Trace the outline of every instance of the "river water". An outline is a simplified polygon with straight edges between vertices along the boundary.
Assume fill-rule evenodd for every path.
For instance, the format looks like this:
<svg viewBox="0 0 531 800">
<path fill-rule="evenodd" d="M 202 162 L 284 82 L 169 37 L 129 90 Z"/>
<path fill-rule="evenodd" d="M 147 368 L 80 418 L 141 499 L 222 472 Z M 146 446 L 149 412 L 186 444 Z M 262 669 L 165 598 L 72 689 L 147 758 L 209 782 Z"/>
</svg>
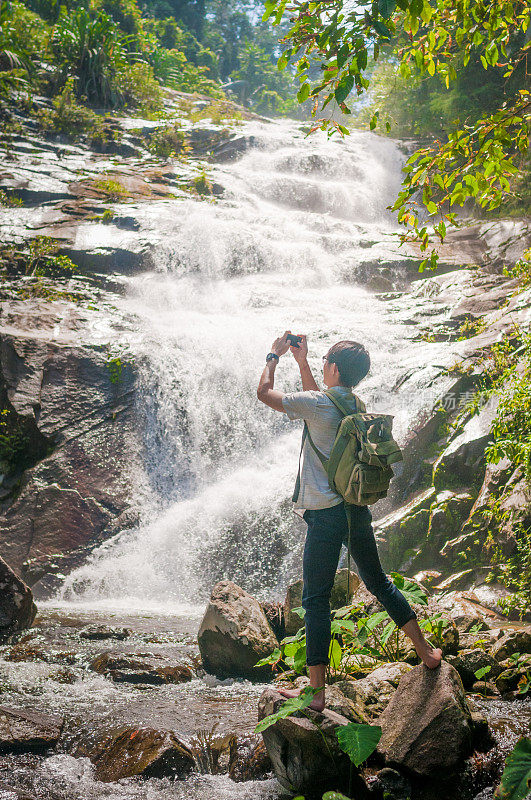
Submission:
<svg viewBox="0 0 531 800">
<path fill-rule="evenodd" d="M 393 414 L 395 435 L 400 443 L 417 417 L 434 399 L 427 391 L 432 377 L 453 357 L 447 344 L 412 341 L 411 330 L 392 306 L 363 286 L 358 277 L 369 265 L 400 260 L 394 218 L 386 208 L 397 192 L 403 156 L 393 142 L 369 133 L 354 133 L 341 142 L 318 135 L 307 140 L 296 122 L 246 123 L 239 132 L 254 137 L 254 144 L 240 160 L 211 168 L 214 179 L 226 188 L 223 198 L 214 202 L 191 199 L 151 203 L 144 212 L 144 224 L 160 231 L 160 244 L 149 269 L 125 279 L 126 292 L 116 300 L 122 314 L 134 322 L 121 334 L 125 357 L 134 359 L 139 379 L 138 410 L 142 425 L 143 466 L 134 486 L 142 522 L 107 542 L 66 579 L 56 597 L 41 605 L 35 637 L 48 651 L 72 649 L 77 653 L 68 680 L 62 680 L 54 663 L 15 663 L 0 659 L 3 701 L 67 715 L 69 735 L 117 721 L 171 728 L 186 739 L 217 724 L 217 732 L 250 733 L 255 723 L 256 704 L 263 687 L 244 681 L 219 682 L 209 676 L 182 685 L 145 688 L 115 683 L 85 668 L 94 651 L 79 638 L 79 628 L 94 622 L 125 625 L 133 632 L 121 652 L 154 652 L 191 665 L 197 654 L 196 633 L 214 582 L 227 576 L 262 599 L 279 600 L 300 569 L 304 527 L 290 509 L 301 428 L 257 402 L 256 387 L 271 341 L 286 329 L 308 334 L 311 366 L 319 378 L 323 354 L 336 340 L 351 339 L 363 342 L 370 352 L 373 368 L 358 389 L 368 408 Z M 225 775 L 195 775 L 184 780 L 126 780 L 106 785 L 95 780 L 89 760 L 60 752 L 48 758 L 22 757 L 0 761 L 0 776 L 46 800 L 103 799 L 274 800 L 280 793 L 275 779 L 235 784 Z M 287 354 L 277 368 L 276 387 L 288 391 L 300 388 L 295 361 Z"/>
</svg>

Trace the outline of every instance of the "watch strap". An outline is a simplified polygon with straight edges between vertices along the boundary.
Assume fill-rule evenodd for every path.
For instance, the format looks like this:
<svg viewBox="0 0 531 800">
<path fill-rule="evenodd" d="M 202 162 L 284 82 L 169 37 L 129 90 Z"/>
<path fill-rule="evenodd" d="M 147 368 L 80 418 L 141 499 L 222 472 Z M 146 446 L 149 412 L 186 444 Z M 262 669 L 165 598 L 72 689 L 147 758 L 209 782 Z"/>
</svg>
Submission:
<svg viewBox="0 0 531 800">
<path fill-rule="evenodd" d="M 279 361 L 279 356 L 276 354 L 271 352 L 267 354 L 266 358 L 266 362 L 273 360 Z"/>
</svg>

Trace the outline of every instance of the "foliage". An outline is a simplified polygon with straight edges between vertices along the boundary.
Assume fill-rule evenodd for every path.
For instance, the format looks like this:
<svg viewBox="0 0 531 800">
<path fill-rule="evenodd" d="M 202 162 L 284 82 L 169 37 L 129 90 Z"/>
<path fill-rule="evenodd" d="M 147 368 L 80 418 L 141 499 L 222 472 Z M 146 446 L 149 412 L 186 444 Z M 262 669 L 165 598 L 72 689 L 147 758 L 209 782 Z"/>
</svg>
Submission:
<svg viewBox="0 0 531 800">
<path fill-rule="evenodd" d="M 527 249 L 524 253 L 521 259 L 519 259 L 513 267 L 509 269 L 506 267 L 503 268 L 503 274 L 509 277 L 517 279 L 519 284 L 520 290 L 522 290 L 531 286 L 531 249 Z"/>
<path fill-rule="evenodd" d="M 155 156 L 164 159 L 174 158 L 177 154 L 188 151 L 186 136 L 178 122 L 170 126 L 162 126 L 157 128 L 149 135 L 148 148 Z"/>
<path fill-rule="evenodd" d="M 8 94 L 10 90 L 25 88 L 27 84 L 27 75 L 32 70 L 31 47 L 19 35 L 17 28 L 15 11 L 19 5 L 8 2 L 0 3 L 0 97 Z"/>
<path fill-rule="evenodd" d="M 43 110 L 38 113 L 37 118 L 44 131 L 63 133 L 75 139 L 81 136 L 87 136 L 92 139 L 104 139 L 104 127 L 102 118 L 77 100 L 74 88 L 74 78 L 68 78 L 63 89 L 52 101 L 53 110 Z"/>
<path fill-rule="evenodd" d="M 381 727 L 364 724 L 354 723 L 339 727 L 336 732 L 340 748 L 347 754 L 354 765 L 358 767 L 374 752 L 380 740 L 382 733 Z"/>
<path fill-rule="evenodd" d="M 258 44 L 250 41 L 246 41 L 239 55 L 239 67 L 230 74 L 230 79 L 240 85 L 235 89 L 241 102 L 251 104 L 257 111 L 265 113 L 287 113 L 294 110 L 296 105 L 293 98 L 289 96 L 293 91 L 292 81 L 283 73 L 279 73 L 272 61 L 271 56 Z"/>
<path fill-rule="evenodd" d="M 447 225 L 456 223 L 456 213 L 453 208 L 471 198 L 482 208 L 496 209 L 511 192 L 510 182 L 528 151 L 530 94 L 525 85 L 525 63 L 531 42 L 525 38 L 531 11 L 525 0 L 503 0 L 499 3 L 481 0 L 376 0 L 369 6 L 344 0 L 322 0 L 314 3 L 296 2 L 288 7 L 286 0 L 266 0 L 264 17 L 279 25 L 287 14 L 292 24 L 283 41 L 285 48 L 278 62 L 279 69 L 285 69 L 290 62 L 295 64 L 300 87 L 297 96 L 299 103 L 314 99 L 313 115 L 322 112 L 333 100 L 346 115 L 352 113 L 347 101 L 353 91 L 360 97 L 369 86 L 368 71 L 384 49 L 399 61 L 400 75 L 405 79 L 436 77 L 449 90 L 461 67 L 478 60 L 484 71 L 500 69 L 504 82 L 504 96 L 495 109 L 455 123 L 447 138 L 418 149 L 407 161 L 403 187 L 393 207 L 405 229 L 400 241 L 416 241 L 425 252 L 431 240 L 424 214 L 442 216 L 434 226 L 434 233 L 442 243 L 446 235 Z M 346 134 L 349 130 L 331 116 L 318 118 L 313 128 Z M 421 268 L 437 265 L 438 255 L 435 249 L 421 263 Z M 376 127 L 380 114 L 376 110 L 370 122 L 371 129 Z"/>
<path fill-rule="evenodd" d="M 190 118 L 194 123 L 202 119 L 209 119 L 216 124 L 231 120 L 238 121 L 242 119 L 242 112 L 236 108 L 234 103 L 221 99 L 212 101 L 202 109 L 192 112 Z"/>
<path fill-rule="evenodd" d="M 258 724 L 255 729 L 255 733 L 261 733 L 281 719 L 289 716 L 298 711 L 302 711 L 308 707 L 319 690 L 308 686 L 303 688 L 298 696 L 286 700 L 281 706 L 277 712 L 263 718 Z"/>
<path fill-rule="evenodd" d="M 60 76 L 63 82 L 69 77 L 74 77 L 77 96 L 87 96 L 88 101 L 105 107 L 122 105 L 122 96 L 116 82 L 118 74 L 126 67 L 126 58 L 125 37 L 118 26 L 109 15 L 90 7 L 82 7 L 61 14 L 52 34 L 52 48 L 59 65 Z"/>
<path fill-rule="evenodd" d="M 92 184 L 93 188 L 98 191 L 107 195 L 108 199 L 114 202 L 118 202 L 123 201 L 129 197 L 129 194 L 126 188 L 118 180 L 110 178 L 99 178 L 101 179 L 94 180 Z"/>
<path fill-rule="evenodd" d="M 500 786 L 495 795 L 496 800 L 524 800 L 528 796 L 531 789 L 531 739 L 525 737 L 520 740 L 512 751 L 507 757 L 504 771 L 502 775 Z"/>
<path fill-rule="evenodd" d="M 121 98 L 121 102 L 125 105 L 139 110 L 146 115 L 156 115 L 162 111 L 163 105 L 163 91 L 155 78 L 152 65 L 142 62 L 138 62 L 123 67 L 115 77 L 115 86 Z"/>
<path fill-rule="evenodd" d="M 212 183 L 204 171 L 203 171 L 192 180 L 192 184 L 196 192 L 201 196 L 208 195 L 212 195 L 213 191 L 213 185 Z"/>
<path fill-rule="evenodd" d="M 328 679 L 332 672 L 349 674 L 358 670 L 360 666 L 368 663 L 395 662 L 403 657 L 404 643 L 399 630 L 385 610 L 368 615 L 364 611 L 363 605 L 353 604 L 333 611 L 329 656 Z M 306 644 L 304 628 L 300 628 L 296 635 L 284 638 L 271 654 L 257 663 L 257 667 L 270 664 L 273 670 L 280 672 L 290 670 L 303 675 L 306 669 Z M 417 584 L 397 573 L 392 573 L 392 580 L 409 602 L 421 605 L 427 605 L 427 597 Z M 440 620 L 439 615 L 425 619 L 421 623 L 433 638 L 441 637 L 446 623 Z M 294 609 L 303 615 L 303 610 Z"/>
<path fill-rule="evenodd" d="M 0 189 L 0 206 L 7 207 L 19 207 L 23 205 L 23 202 L 21 198 L 13 194 L 8 194 L 4 189 Z"/>
</svg>

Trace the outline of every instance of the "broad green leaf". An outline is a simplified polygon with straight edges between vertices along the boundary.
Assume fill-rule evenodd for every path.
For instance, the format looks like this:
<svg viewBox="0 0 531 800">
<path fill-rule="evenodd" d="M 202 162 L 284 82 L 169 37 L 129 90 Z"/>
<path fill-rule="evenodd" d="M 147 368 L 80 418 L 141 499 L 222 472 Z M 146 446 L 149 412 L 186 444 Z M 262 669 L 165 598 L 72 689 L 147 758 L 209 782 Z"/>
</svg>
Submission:
<svg viewBox="0 0 531 800">
<path fill-rule="evenodd" d="M 378 9 L 380 13 L 384 18 L 388 19 L 394 11 L 397 5 L 396 0 L 378 0 Z"/>
<path fill-rule="evenodd" d="M 336 639 L 332 639 L 330 644 L 329 655 L 330 663 L 330 667 L 334 669 L 338 669 L 340 665 L 342 656 L 342 649 L 339 643 Z"/>
<path fill-rule="evenodd" d="M 305 614 L 305 609 L 301 607 L 299 607 L 291 609 L 291 611 L 302 619 L 304 618 Z"/>
<path fill-rule="evenodd" d="M 262 659 L 255 664 L 254 667 L 259 667 L 264 666 L 270 664 L 275 664 L 281 657 L 281 652 L 279 648 L 275 648 L 272 653 L 268 656 Z"/>
<path fill-rule="evenodd" d="M 267 716 L 259 722 L 255 729 L 256 734 L 262 732 L 280 720 L 308 707 L 312 701 L 314 696 L 319 691 L 310 687 L 305 687 L 297 697 L 287 699 L 276 713 Z"/>
<path fill-rule="evenodd" d="M 303 673 L 305 669 L 306 665 L 306 645 L 302 644 L 297 651 L 294 656 L 294 661 L 293 665 L 296 672 Z"/>
<path fill-rule="evenodd" d="M 381 737 L 382 733 L 382 727 L 356 723 L 351 723 L 337 728 L 336 733 L 340 747 L 349 757 L 356 767 L 360 766 L 375 750 Z"/>
<path fill-rule="evenodd" d="M 496 793 L 497 800 L 524 800 L 529 794 L 531 787 L 531 738 L 521 738 L 513 750 L 507 757 L 504 771 L 501 780 L 500 786 Z"/>
<path fill-rule="evenodd" d="M 418 585 L 398 573 L 394 572 L 390 574 L 393 582 L 409 602 L 421 605 L 427 605 L 427 596 Z"/>
<path fill-rule="evenodd" d="M 477 670 L 474 674 L 477 679 L 480 680 L 486 676 L 491 670 L 491 666 L 489 665 L 484 667 Z"/>
<path fill-rule="evenodd" d="M 308 83 L 304 83 L 300 88 L 297 94 L 297 99 L 300 103 L 304 103 L 308 98 L 310 94 L 310 86 Z"/>
<path fill-rule="evenodd" d="M 334 96 L 337 103 L 339 104 L 343 103 L 350 93 L 353 87 L 354 83 L 354 77 L 349 75 L 342 79 L 338 85 L 335 91 Z"/>
</svg>

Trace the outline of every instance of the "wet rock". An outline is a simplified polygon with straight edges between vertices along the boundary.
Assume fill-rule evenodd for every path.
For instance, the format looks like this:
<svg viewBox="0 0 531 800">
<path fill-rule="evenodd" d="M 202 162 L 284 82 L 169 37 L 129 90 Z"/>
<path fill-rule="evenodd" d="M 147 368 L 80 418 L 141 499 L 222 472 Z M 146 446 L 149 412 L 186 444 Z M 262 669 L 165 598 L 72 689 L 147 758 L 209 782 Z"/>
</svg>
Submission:
<svg viewBox="0 0 531 800">
<path fill-rule="evenodd" d="M 497 661 L 503 661 L 515 653 L 531 654 L 531 626 L 519 630 L 515 630 L 509 631 L 500 639 L 496 643 L 491 649 L 491 653 Z"/>
<path fill-rule="evenodd" d="M 139 776 L 148 778 L 177 777 L 187 774 L 194 766 L 193 756 L 189 748 L 177 738 L 173 732 L 156 730 L 151 728 L 136 728 L 128 726 L 123 726 L 98 734 L 93 742 L 81 744 L 74 753 L 78 757 L 87 755 L 95 766 L 95 776 L 98 781 L 111 782 L 130 777 Z"/>
<path fill-rule="evenodd" d="M 192 671 L 188 666 L 168 664 L 167 660 L 150 654 L 128 654 L 124 655 L 105 652 L 95 657 L 90 664 L 90 668 L 94 671 L 107 676 L 114 681 L 119 682 L 159 685 L 166 684 L 175 684 L 190 681 L 193 677 Z"/>
<path fill-rule="evenodd" d="M 528 679 L 528 675 L 531 674 L 531 655 L 522 655 L 516 660 L 508 659 L 500 663 L 499 666 L 502 671 L 497 676 L 495 681 L 497 690 L 502 694 L 518 690 L 519 686 L 526 683 Z"/>
<path fill-rule="evenodd" d="M 402 560 L 406 551 L 418 543 L 419 538 L 424 539 L 427 532 L 429 513 L 429 508 L 435 496 L 436 492 L 433 486 L 419 493 L 407 503 L 379 520 L 374 527 L 382 563 L 386 569 L 395 569 Z"/>
<path fill-rule="evenodd" d="M 501 673 L 502 669 L 494 657 L 487 651 L 479 648 L 468 650 L 463 650 L 454 656 L 448 656 L 448 662 L 456 669 L 460 676 L 466 690 L 471 688 L 477 680 L 475 674 L 478 670 L 489 667 L 488 680 L 495 678 Z"/>
<path fill-rule="evenodd" d="M 455 623 L 460 635 L 468 633 L 472 629 L 483 631 L 488 629 L 487 620 L 492 620 L 496 615 L 482 605 L 476 595 L 471 592 L 451 591 L 440 595 L 436 594 L 435 597 L 439 606 L 444 610 L 444 615 Z M 440 589 L 440 585 L 434 588 L 437 592 Z"/>
<path fill-rule="evenodd" d="M 397 688 L 402 677 L 413 669 L 411 664 L 404 662 L 394 662 L 377 668 L 364 678 L 340 681 L 334 685 L 353 703 L 356 709 L 362 710 L 361 714 L 374 718 L 379 716 L 388 705 Z"/>
<path fill-rule="evenodd" d="M 129 637 L 132 632 L 126 628 L 114 628 L 103 625 L 90 625 L 80 630 L 79 634 L 80 638 L 91 640 L 103 640 L 110 639 L 123 640 Z"/>
<path fill-rule="evenodd" d="M 131 506 L 132 469 L 137 462 L 136 440 L 138 424 L 134 402 L 134 373 L 124 358 L 119 381 L 112 382 L 106 349 L 79 346 L 77 310 L 61 322 L 62 342 L 54 341 L 53 327 L 56 323 L 51 310 L 31 318 L 30 307 L 25 304 L 25 315 L 18 325 L 29 331 L 22 336 L 0 335 L 0 367 L 13 406 L 20 415 L 33 418 L 42 433 L 55 439 L 54 450 L 25 473 L 17 494 L 4 505 L 0 531 L 0 547 L 11 566 L 26 578 L 24 567 L 28 565 L 28 579 L 33 583 L 46 576 L 57 554 L 80 553 L 99 543 L 113 527 L 116 519 Z M 38 568 L 32 559 L 52 559 Z M 62 573 L 65 558 L 57 560 L 56 569 Z M 75 330 L 67 330 L 70 323 Z"/>
<path fill-rule="evenodd" d="M 237 742 L 236 750 L 230 762 L 229 773 L 231 779 L 236 782 L 240 782 L 264 779 L 273 769 L 272 763 L 262 737 L 257 742 L 256 737 L 247 737 L 243 740 Z"/>
<path fill-rule="evenodd" d="M 4 800 L 37 800 L 36 796 L 24 790 L 13 787 L 3 782 L 0 782 L 0 797 Z"/>
<path fill-rule="evenodd" d="M 0 753 L 42 752 L 56 745 L 60 737 L 64 723 L 64 718 L 39 712 L 5 706 L 0 706 Z"/>
<path fill-rule="evenodd" d="M 48 662 L 49 654 L 43 650 L 39 644 L 18 643 L 5 653 L 4 657 L 6 661 L 15 662 Z"/>
<path fill-rule="evenodd" d="M 231 581 L 220 581 L 213 589 L 198 635 L 198 642 L 205 670 L 222 678 L 239 676 L 251 678 L 270 677 L 271 671 L 269 666 L 257 669 L 254 665 L 273 651 L 278 644 L 276 637 L 258 601 Z"/>
<path fill-rule="evenodd" d="M 377 750 L 385 756 L 387 764 L 403 768 L 420 777 L 450 776 L 470 753 L 472 745 L 472 722 L 462 683 L 457 671 L 444 660 L 436 670 L 430 670 L 421 664 L 403 676 L 389 704 L 379 719 L 379 723 L 382 727 L 382 736 Z"/>
<path fill-rule="evenodd" d="M 285 630 L 285 635 L 290 636 L 296 634 L 300 627 L 304 627 L 304 622 L 302 618 L 293 612 L 293 609 L 301 607 L 303 586 L 303 581 L 299 580 L 289 586 L 287 592 L 283 607 Z M 350 600 L 347 595 L 347 584 L 348 570 L 344 568 L 337 571 L 335 577 L 330 599 L 331 609 L 339 608 L 347 604 Z M 357 573 L 350 571 L 350 588 L 351 598 L 360 585 L 360 580 Z"/>
<path fill-rule="evenodd" d="M 348 723 L 347 719 L 332 711 L 325 709 L 322 713 L 306 710 L 307 716 L 292 716 L 280 720 L 263 732 L 263 739 L 272 763 L 276 778 L 285 789 L 295 793 L 308 794 L 321 797 L 322 792 L 332 789 L 343 789 L 347 787 L 350 768 L 350 759 L 339 748 L 336 733 L 337 728 Z M 259 720 L 277 711 L 286 699 L 272 689 L 266 689 L 261 696 L 258 707 L 258 716 Z M 356 780 L 354 787 L 361 781 L 360 776 L 355 774 Z M 354 796 L 364 797 L 361 791 Z M 314 718 L 320 729 L 313 723 Z"/>
<path fill-rule="evenodd" d="M 33 596 L 31 590 L 13 571 L 4 560 L 0 557 L 0 642 L 4 641 L 13 634 L 31 626 L 37 613 L 37 609 L 33 601 Z"/>
<path fill-rule="evenodd" d="M 377 780 L 371 786 L 387 800 L 411 800 L 412 792 L 411 782 L 397 771 L 386 766 L 378 772 L 376 776 Z"/>
<path fill-rule="evenodd" d="M 215 145 L 210 151 L 210 160 L 221 163 L 233 160 L 241 156 L 246 152 L 248 148 L 253 146 L 255 140 L 255 136 L 239 136 Z"/>
<path fill-rule="evenodd" d="M 485 697 L 494 697 L 499 695 L 499 692 L 495 684 L 489 681 L 482 680 L 478 680 L 473 683 L 471 689 L 472 691 Z"/>
<path fill-rule="evenodd" d="M 490 428 L 496 413 L 497 402 L 487 404 L 481 408 L 478 414 L 474 416 L 465 424 L 462 432 L 455 437 L 441 454 L 434 465 L 433 476 L 434 487 L 439 488 L 470 486 L 483 477 L 485 466 L 484 452 L 490 436 Z"/>
<path fill-rule="evenodd" d="M 439 571 L 435 570 L 422 570 L 414 575 L 413 578 L 417 581 L 422 584 L 428 589 L 432 589 L 435 584 L 441 579 L 442 575 Z"/>
</svg>

